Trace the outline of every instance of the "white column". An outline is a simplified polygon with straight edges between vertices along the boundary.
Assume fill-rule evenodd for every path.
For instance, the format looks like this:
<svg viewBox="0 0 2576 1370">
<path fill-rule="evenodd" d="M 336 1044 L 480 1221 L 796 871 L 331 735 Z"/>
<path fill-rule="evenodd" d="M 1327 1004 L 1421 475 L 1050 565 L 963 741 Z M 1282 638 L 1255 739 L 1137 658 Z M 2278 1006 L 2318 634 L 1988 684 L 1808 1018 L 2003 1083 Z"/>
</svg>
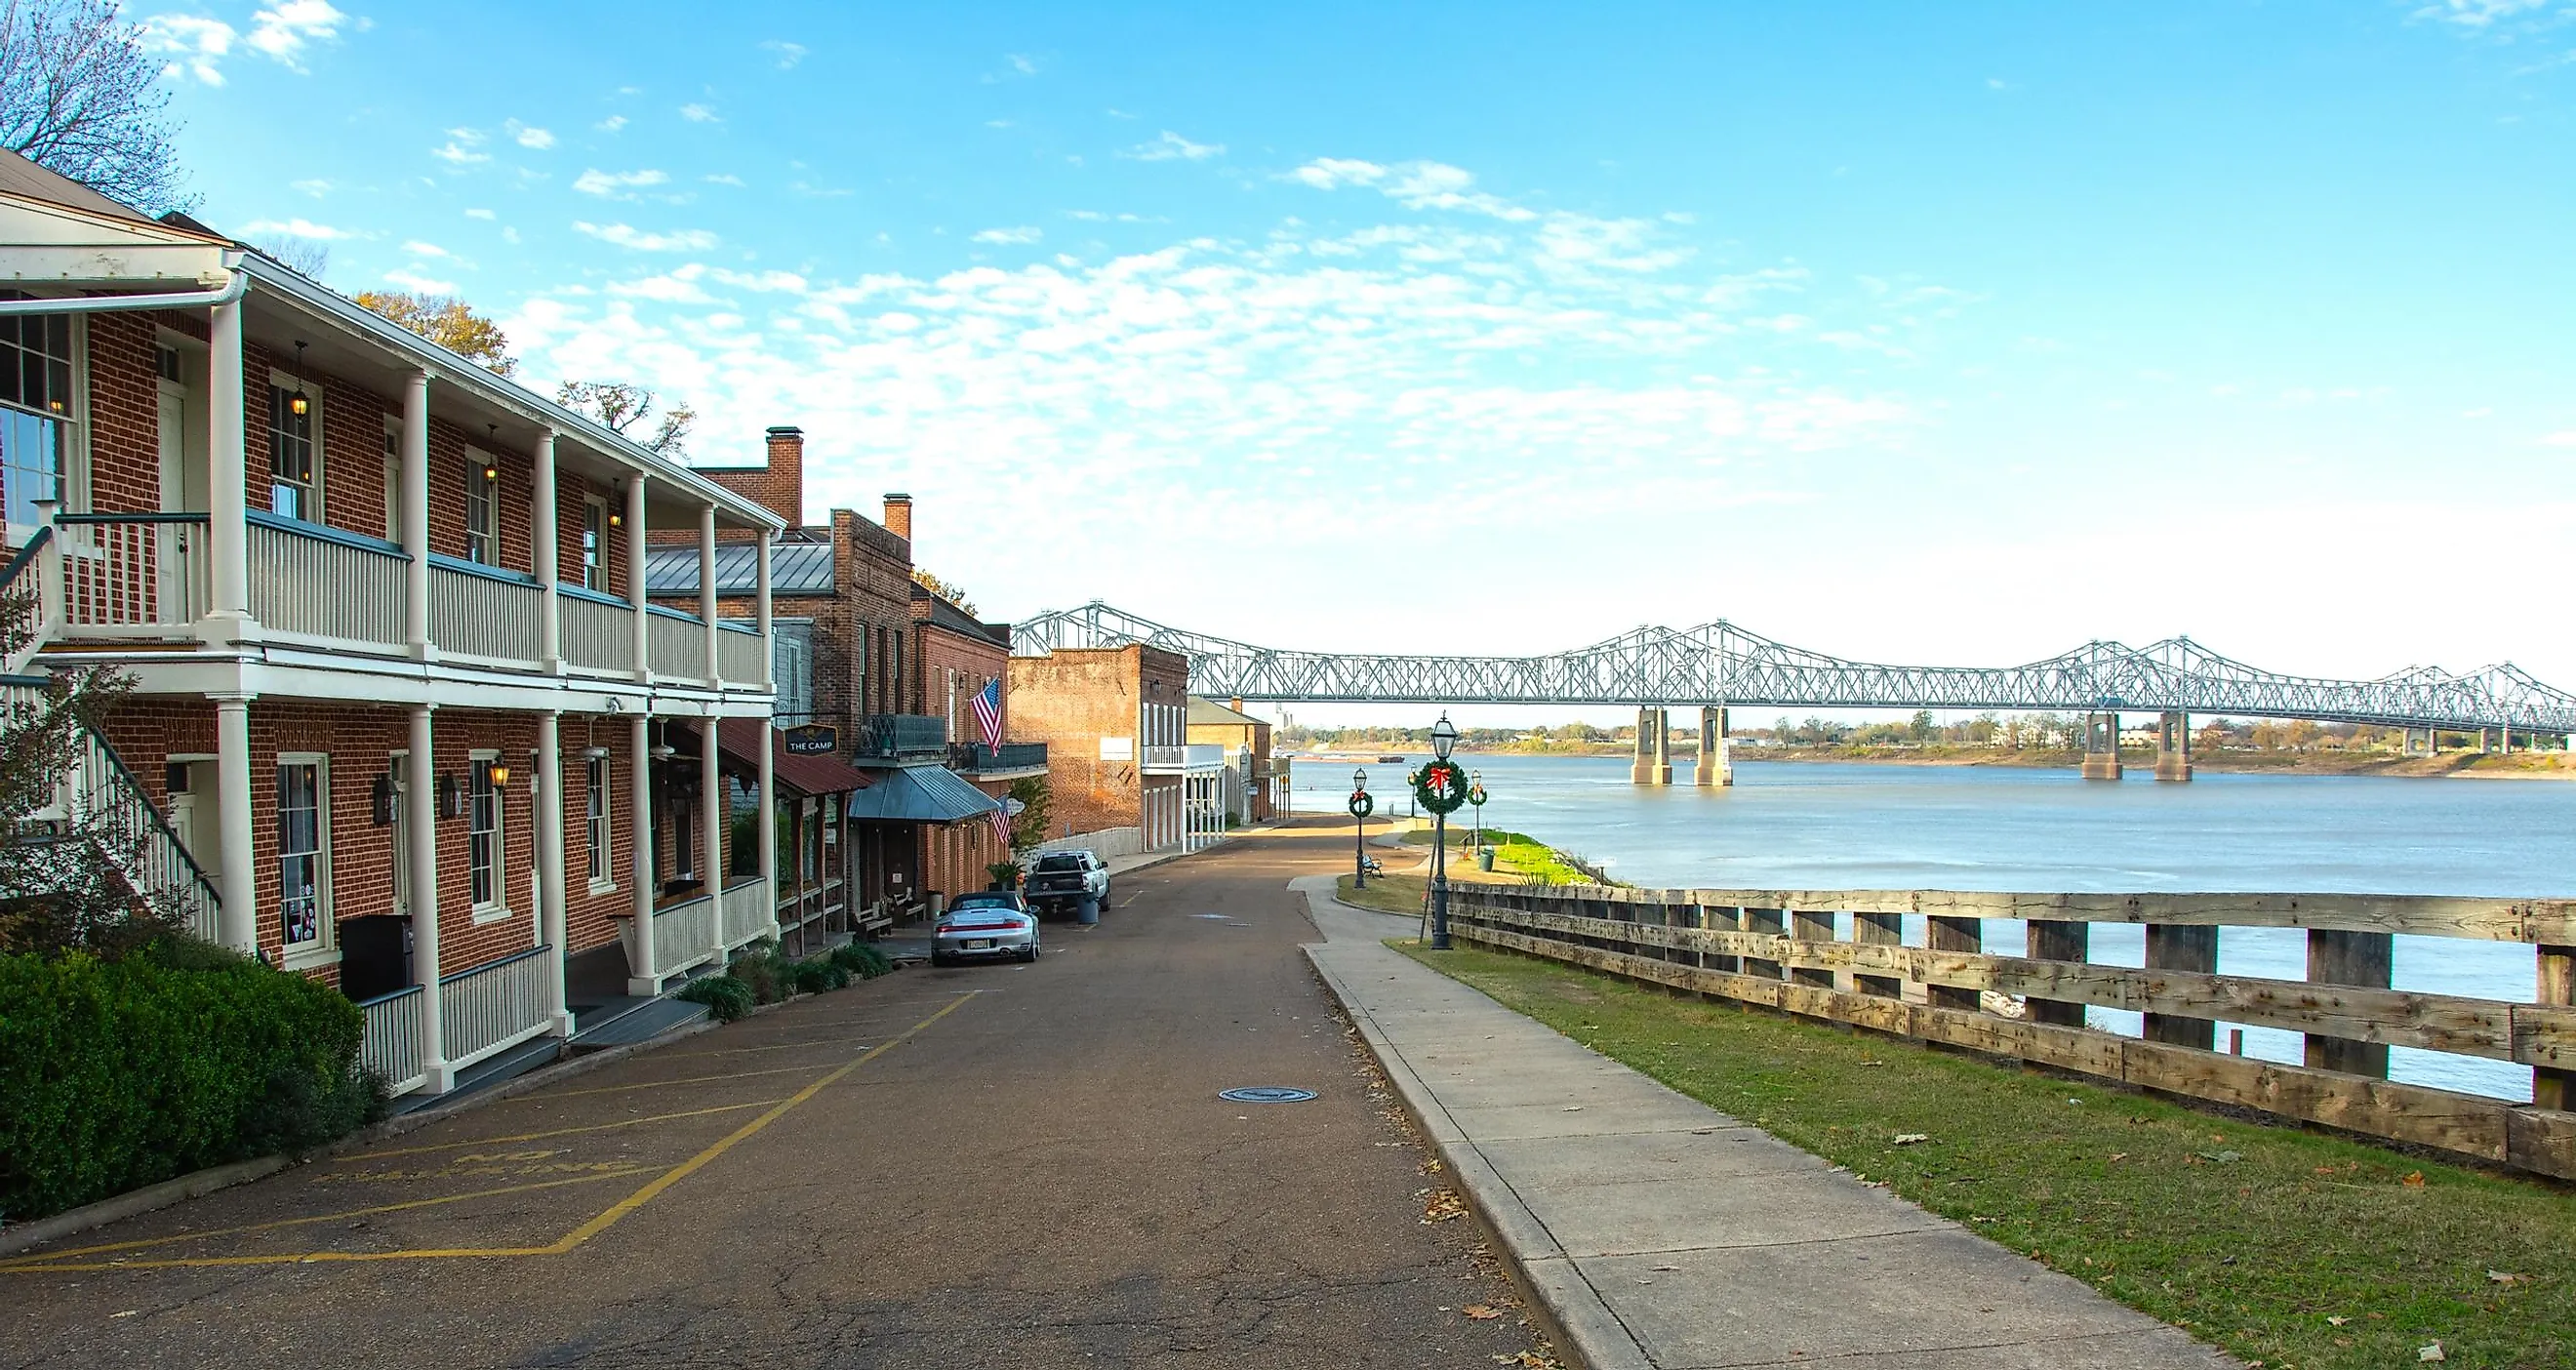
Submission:
<svg viewBox="0 0 2576 1370">
<path fill-rule="evenodd" d="M 533 779 L 536 807 L 539 919 L 540 939 L 550 948 L 547 988 L 551 1035 L 567 1039 L 573 1031 L 573 1017 L 568 1008 L 565 965 L 568 952 L 565 903 L 563 770 L 560 743 L 560 713 L 550 710 L 539 715 L 538 773 Z"/>
<path fill-rule="evenodd" d="M 720 969 L 725 967 L 729 936 L 723 909 L 725 788 L 721 773 L 717 716 L 700 719 L 700 824 L 703 829 L 700 844 L 699 872 L 705 893 L 713 900 L 712 936 L 713 964 Z"/>
<path fill-rule="evenodd" d="M 703 674 L 712 689 L 721 679 L 718 619 L 718 601 L 715 568 L 715 506 L 702 505 L 699 523 L 699 608 L 703 623 L 705 666 Z"/>
<path fill-rule="evenodd" d="M 634 923 L 628 993 L 647 996 L 659 991 L 658 961 L 653 939 L 654 880 L 652 847 L 653 831 L 650 773 L 650 727 L 648 717 L 640 713 L 631 719 L 631 771 L 630 801 L 632 912 Z"/>
<path fill-rule="evenodd" d="M 772 590 L 772 534 L 765 529 L 761 531 L 757 555 L 756 610 L 756 626 L 762 642 L 762 678 L 764 689 L 775 692 Z"/>
<path fill-rule="evenodd" d="M 440 979 L 438 874 L 436 852 L 436 795 L 438 776 L 435 758 L 431 705 L 415 705 L 410 710 L 406 805 L 408 822 L 414 979 L 422 988 L 419 1018 L 421 1036 L 420 1053 L 426 1075 L 425 1093 L 442 1093 L 453 1087 L 453 1073 L 444 1056 Z"/>
<path fill-rule="evenodd" d="M 559 582 L 558 501 L 556 482 L 556 431 L 542 427 L 532 451 L 535 475 L 531 515 L 534 572 L 542 592 L 540 604 L 541 635 L 539 657 L 545 671 L 556 674 L 562 673 Z"/>
<path fill-rule="evenodd" d="M 219 938 L 224 946 L 246 953 L 257 953 L 259 924 L 253 832 L 253 795 L 246 695 L 214 695 L 218 754 L 218 847 L 221 870 Z"/>
<path fill-rule="evenodd" d="M 639 473 L 630 478 L 626 493 L 625 530 L 630 604 L 633 612 L 632 668 L 637 680 L 649 680 L 648 611 L 649 599 L 646 582 L 646 544 L 645 477 Z"/>
<path fill-rule="evenodd" d="M 756 815 L 759 871 L 765 890 L 763 897 L 771 916 L 771 934 L 774 938 L 779 932 L 776 915 L 778 893 L 776 828 L 775 821 L 774 729 L 766 718 L 758 719 L 760 737 L 758 763 L 758 807 Z M 850 888 L 845 881 L 845 900 Z"/>
<path fill-rule="evenodd" d="M 249 619 L 246 532 L 245 383 L 243 357 L 243 305 L 239 301 L 212 307 L 208 405 L 209 461 L 208 492 L 211 620 L 209 639 L 222 643 L 256 634 L 246 628 Z"/>
<path fill-rule="evenodd" d="M 428 395 L 428 373 L 415 370 L 405 377 L 400 455 L 402 470 L 402 544 L 407 557 L 406 640 L 415 658 L 426 661 L 436 658 L 430 635 Z"/>
</svg>

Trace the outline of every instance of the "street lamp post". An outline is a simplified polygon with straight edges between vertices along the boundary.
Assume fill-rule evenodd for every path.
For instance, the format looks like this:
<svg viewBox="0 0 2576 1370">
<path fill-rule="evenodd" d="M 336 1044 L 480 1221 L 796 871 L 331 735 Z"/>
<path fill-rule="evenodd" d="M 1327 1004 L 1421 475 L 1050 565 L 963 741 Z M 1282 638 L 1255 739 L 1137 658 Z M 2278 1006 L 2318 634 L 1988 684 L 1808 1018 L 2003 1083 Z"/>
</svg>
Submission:
<svg viewBox="0 0 2576 1370">
<path fill-rule="evenodd" d="M 1430 732 L 1435 760 L 1425 771 L 1425 784 L 1418 787 L 1428 799 L 1435 816 L 1434 862 L 1432 884 L 1433 922 L 1431 947 L 1435 950 L 1448 950 L 1451 946 L 1448 924 L 1448 885 L 1445 866 L 1445 815 L 1457 805 L 1449 797 L 1454 787 L 1463 799 L 1463 787 L 1449 761 L 1459 735 L 1444 712 Z"/>
<path fill-rule="evenodd" d="M 1365 854 L 1365 819 L 1373 809 L 1373 800 L 1366 788 L 1367 775 L 1364 769 L 1354 769 L 1354 788 L 1347 807 L 1355 820 L 1355 863 L 1354 890 L 1366 888 L 1367 860 Z"/>
</svg>

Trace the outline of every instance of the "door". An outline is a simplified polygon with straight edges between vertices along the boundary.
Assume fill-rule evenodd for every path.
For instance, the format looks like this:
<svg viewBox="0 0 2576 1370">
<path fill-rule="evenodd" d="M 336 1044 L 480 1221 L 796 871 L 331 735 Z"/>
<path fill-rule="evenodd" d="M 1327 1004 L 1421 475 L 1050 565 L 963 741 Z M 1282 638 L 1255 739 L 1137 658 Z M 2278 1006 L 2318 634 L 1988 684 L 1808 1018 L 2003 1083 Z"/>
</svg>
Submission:
<svg viewBox="0 0 2576 1370">
<path fill-rule="evenodd" d="M 210 759 L 188 760 L 174 759 L 169 763 L 167 816 L 180 843 L 214 888 L 221 889 L 221 863 L 218 775 L 217 763 Z"/>
<path fill-rule="evenodd" d="M 196 410 L 186 384 L 173 376 L 187 360 L 175 351 L 164 349 L 157 402 L 159 508 L 165 512 L 204 512 L 208 506 L 204 463 L 191 461 Z M 205 528 L 190 524 L 161 524 L 152 527 L 151 565 L 156 584 L 155 621 L 165 624 L 192 623 L 207 606 L 208 588 L 203 560 Z"/>
</svg>

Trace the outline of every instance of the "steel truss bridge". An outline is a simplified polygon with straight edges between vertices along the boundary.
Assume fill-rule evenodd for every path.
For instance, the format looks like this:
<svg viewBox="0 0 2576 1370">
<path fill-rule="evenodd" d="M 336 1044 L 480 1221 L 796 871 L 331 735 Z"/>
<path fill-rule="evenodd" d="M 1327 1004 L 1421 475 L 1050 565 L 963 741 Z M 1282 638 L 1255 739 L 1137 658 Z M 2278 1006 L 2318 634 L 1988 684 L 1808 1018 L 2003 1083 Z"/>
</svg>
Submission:
<svg viewBox="0 0 2576 1370">
<path fill-rule="evenodd" d="M 1059 648 L 1116 648 L 1139 642 L 1188 656 L 1192 692 L 1212 698 L 1285 703 L 1559 704 L 1655 707 L 1688 704 L 1905 709 L 2180 712 L 2469 731 L 2498 727 L 2531 733 L 2576 733 L 2576 696 L 2538 681 L 2507 662 L 2462 675 L 2424 666 L 2361 682 L 2260 671 L 2177 636 L 2140 649 L 2098 640 L 2046 660 L 2000 668 L 1902 666 L 1845 660 L 1776 642 L 1720 620 L 1687 630 L 1643 626 L 1596 644 L 1542 656 L 1508 657 L 1296 651 L 1264 647 L 1164 625 L 1095 601 L 1078 608 L 1045 613 L 1013 626 L 1014 655 L 1041 656 Z"/>
</svg>

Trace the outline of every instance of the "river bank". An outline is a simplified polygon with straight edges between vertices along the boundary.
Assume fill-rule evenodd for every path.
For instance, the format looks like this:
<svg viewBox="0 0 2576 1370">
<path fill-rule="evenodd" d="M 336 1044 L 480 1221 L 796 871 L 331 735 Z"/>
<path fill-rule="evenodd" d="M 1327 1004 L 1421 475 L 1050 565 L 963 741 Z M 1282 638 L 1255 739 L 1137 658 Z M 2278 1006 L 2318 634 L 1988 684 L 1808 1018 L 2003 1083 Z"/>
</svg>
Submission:
<svg viewBox="0 0 2576 1370">
<path fill-rule="evenodd" d="M 2295 752 L 2276 750 L 2230 749 L 2193 753 L 2195 771 L 2218 773 L 2576 780 L 2576 757 L 2566 752 L 2483 753 L 2464 751 L 2429 757 L 2366 752 Z M 1732 763 L 1829 762 L 1903 766 L 1988 767 L 2028 769 L 2077 769 L 2083 756 L 2071 750 L 2013 750 L 1973 746 L 1881 747 L 1839 746 L 1738 746 L 1731 751 Z M 1470 765 L 1479 756 L 1550 758 L 1632 758 L 1632 744 L 1547 742 L 1457 751 Z M 1382 752 L 1297 753 L 1291 760 L 1316 764 L 1376 763 Z M 2123 748 L 2123 765 L 2152 770 L 2156 753 L 2146 748 Z M 1695 763 L 1695 747 L 1686 741 L 1671 754 L 1678 775 Z"/>
</svg>

